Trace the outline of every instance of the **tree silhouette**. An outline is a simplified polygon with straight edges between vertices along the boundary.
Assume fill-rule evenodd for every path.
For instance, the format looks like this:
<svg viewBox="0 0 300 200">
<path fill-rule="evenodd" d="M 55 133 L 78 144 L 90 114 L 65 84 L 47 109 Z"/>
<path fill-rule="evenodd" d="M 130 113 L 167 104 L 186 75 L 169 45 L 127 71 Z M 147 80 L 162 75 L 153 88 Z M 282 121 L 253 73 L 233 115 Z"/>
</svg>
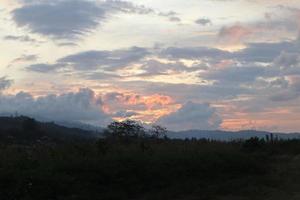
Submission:
<svg viewBox="0 0 300 200">
<path fill-rule="evenodd" d="M 167 132 L 168 132 L 166 128 L 159 125 L 153 125 L 149 131 L 149 132 L 151 136 L 152 137 L 157 139 L 166 138 L 167 134 Z"/>
<path fill-rule="evenodd" d="M 25 116 L 22 123 L 22 127 L 25 132 L 30 131 L 35 131 L 37 128 L 37 124 L 35 120 L 35 119 L 30 118 L 26 117 Z"/>
<path fill-rule="evenodd" d="M 105 133 L 106 137 L 111 138 L 121 138 L 126 139 L 141 138 L 145 137 L 146 133 L 145 128 L 138 122 L 131 120 L 124 120 L 126 121 L 119 122 L 115 121 L 108 125 L 106 131 L 105 129 Z"/>
</svg>

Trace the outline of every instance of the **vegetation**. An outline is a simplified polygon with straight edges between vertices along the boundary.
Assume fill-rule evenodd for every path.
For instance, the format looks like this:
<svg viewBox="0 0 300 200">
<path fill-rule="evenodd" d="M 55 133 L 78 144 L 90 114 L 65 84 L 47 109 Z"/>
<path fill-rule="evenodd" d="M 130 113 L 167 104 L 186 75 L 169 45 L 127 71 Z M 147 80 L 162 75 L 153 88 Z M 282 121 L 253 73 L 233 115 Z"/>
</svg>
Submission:
<svg viewBox="0 0 300 200">
<path fill-rule="evenodd" d="M 64 139 L 60 141 L 54 127 L 52 133 L 42 129 L 41 124 L 34 122 L 30 119 L 22 118 L 17 134 L 24 136 L 30 135 L 31 140 L 16 136 L 9 140 L 3 136 L 11 132 L 10 128 L 1 129 L 0 156 L 0 199 L 9 200 L 53 199 L 62 200 L 109 199 L 179 199 L 190 200 L 194 199 L 229 200 L 278 200 L 286 199 L 293 200 L 300 200 L 300 140 L 280 140 L 269 136 L 264 139 L 252 138 L 245 141 L 240 140 L 228 142 L 212 141 L 204 139 L 178 140 L 171 140 L 166 137 L 166 130 L 162 127 L 156 126 L 149 130 L 144 129 L 139 123 L 133 121 L 115 122 L 108 126 L 106 132 L 106 138 L 90 139 L 79 139 L 78 134 L 74 134 L 77 140 Z M 47 133 L 48 140 L 40 139 Z M 51 139 L 53 134 L 56 139 Z"/>
</svg>

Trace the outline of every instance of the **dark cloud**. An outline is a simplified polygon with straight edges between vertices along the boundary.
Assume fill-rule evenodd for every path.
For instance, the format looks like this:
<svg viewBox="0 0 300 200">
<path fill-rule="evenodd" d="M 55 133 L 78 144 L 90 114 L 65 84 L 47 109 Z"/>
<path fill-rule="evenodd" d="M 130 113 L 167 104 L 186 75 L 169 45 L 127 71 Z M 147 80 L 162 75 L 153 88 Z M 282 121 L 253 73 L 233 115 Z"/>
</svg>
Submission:
<svg viewBox="0 0 300 200">
<path fill-rule="evenodd" d="M 197 59 L 210 58 L 214 60 L 231 59 L 243 62 L 260 62 L 271 63 L 276 58 L 283 52 L 294 53 L 300 53 L 300 45 L 295 41 L 282 41 L 284 42 L 262 43 L 248 43 L 245 48 L 235 52 L 231 52 L 222 50 L 215 48 L 210 48 L 201 46 L 199 47 L 170 47 L 162 50 L 160 54 L 163 58 L 164 57 L 171 59 Z"/>
<path fill-rule="evenodd" d="M 18 26 L 29 29 L 31 32 L 60 39 L 76 39 L 85 34 L 92 31 L 97 27 L 105 22 L 113 15 L 118 13 L 141 14 L 141 15 L 152 14 L 163 15 L 153 10 L 142 5 L 136 5 L 130 2 L 117 0 L 109 0 L 97 2 L 98 1 L 78 0 L 55 0 L 53 1 L 45 0 L 43 1 L 23 1 L 24 5 L 12 11 L 13 19 Z M 171 13 L 173 14 L 169 16 L 175 18 L 175 14 Z"/>
<path fill-rule="evenodd" d="M 230 56 L 232 54 L 229 52 L 214 48 L 202 47 L 169 47 L 169 48 L 162 50 L 161 55 L 162 56 L 172 59 L 195 59 L 208 58 L 206 57 L 212 58 L 212 57 L 216 59 L 225 58 Z"/>
<path fill-rule="evenodd" d="M 167 95 L 176 98 L 180 102 L 187 100 L 185 99 L 193 100 L 197 100 L 201 99 L 201 100 L 210 102 L 211 101 L 226 100 L 235 98 L 242 94 L 253 94 L 256 92 L 252 89 L 242 87 L 238 84 L 222 84 L 204 85 L 194 84 L 180 83 L 176 84 L 172 83 L 154 82 L 146 81 L 124 81 L 120 83 L 119 82 L 119 86 L 123 88 L 133 90 L 140 93 L 157 93 Z"/>
<path fill-rule="evenodd" d="M 232 67 L 227 67 L 219 69 L 212 70 L 200 74 L 200 77 L 205 79 L 208 80 L 214 80 L 222 84 L 227 84 L 234 83 L 232 84 L 250 83 L 255 81 L 257 77 L 262 76 L 264 76 L 265 68 L 266 67 L 256 66 L 230 66 Z"/>
<path fill-rule="evenodd" d="M 245 38 L 254 33 L 254 29 L 251 27 L 249 27 L 237 24 L 238 25 L 229 26 L 225 26 L 221 28 L 218 35 L 220 39 L 224 40 L 228 43 L 238 43 L 242 41 Z"/>
<path fill-rule="evenodd" d="M 109 71 L 119 69 L 128 66 L 128 65 L 139 61 L 149 54 L 148 50 L 144 48 L 136 47 L 131 47 L 133 48 L 108 51 L 87 51 L 65 57 L 58 60 L 57 62 L 62 64 L 71 65 L 74 69 L 81 70 L 88 70 L 100 68 L 103 68 Z"/>
<path fill-rule="evenodd" d="M 294 100 L 299 98 L 300 96 L 300 76 L 293 76 L 290 81 L 289 87 L 282 91 L 280 91 L 270 97 L 271 100 L 273 101 L 277 101 L 281 102 Z"/>
<path fill-rule="evenodd" d="M 81 89 L 75 93 L 67 93 L 59 95 L 49 95 L 41 97 L 35 99 L 31 94 L 27 93 L 21 92 L 15 95 L 0 96 L 0 114 L 13 114 L 17 112 L 21 115 L 24 115 L 36 118 L 41 120 L 54 121 L 65 121 L 88 122 L 97 122 L 101 125 L 106 123 L 111 120 L 101 109 L 102 104 L 101 99 L 99 99 L 92 90 L 88 89 Z"/>
<path fill-rule="evenodd" d="M 284 51 L 279 55 L 279 56 L 274 59 L 273 65 L 277 67 L 282 69 L 286 69 L 300 67 L 300 52 L 298 53 L 292 53 Z"/>
<path fill-rule="evenodd" d="M 32 38 L 28 36 L 20 36 L 8 35 L 3 38 L 4 40 L 13 41 L 28 42 L 33 43 L 38 42 L 37 40 Z"/>
<path fill-rule="evenodd" d="M 175 22 L 181 22 L 181 18 L 177 15 L 179 14 L 173 11 L 168 11 L 170 12 L 159 12 L 158 15 L 164 17 L 166 17 L 170 20 L 168 21 Z"/>
<path fill-rule="evenodd" d="M 26 62 L 35 61 L 38 59 L 38 56 L 33 54 L 29 55 L 24 55 L 26 54 L 22 55 L 19 57 L 13 60 L 12 63 L 22 62 Z"/>
<path fill-rule="evenodd" d="M 130 64 L 138 62 L 146 56 L 150 54 L 146 48 L 133 47 L 128 49 L 122 49 L 110 51 L 88 51 L 82 52 L 64 57 L 57 60 L 56 64 L 35 64 L 28 67 L 27 66 L 27 70 L 31 71 L 40 72 L 51 72 L 62 69 L 67 68 L 75 70 L 83 71 L 87 71 L 99 69 L 103 69 L 107 71 L 113 71 L 121 68 L 126 67 Z"/>
<path fill-rule="evenodd" d="M 212 130 L 217 129 L 219 128 L 222 121 L 221 117 L 218 115 L 216 109 L 211 107 L 210 105 L 205 103 L 203 104 L 189 102 L 185 104 L 179 110 L 166 116 L 160 118 L 156 123 L 161 124 L 167 127 L 168 129 L 173 130 L 189 130 L 193 129 L 208 130 Z"/>
<path fill-rule="evenodd" d="M 75 43 L 71 42 L 61 42 L 63 43 L 58 43 L 58 46 L 63 47 L 74 47 L 79 46 Z"/>
<path fill-rule="evenodd" d="M 212 21 L 210 19 L 206 18 L 200 18 L 196 20 L 195 23 L 203 26 L 210 25 L 212 24 Z"/>
<path fill-rule="evenodd" d="M 299 45 L 294 42 L 280 42 L 278 43 L 252 43 L 248 44 L 246 48 L 238 52 L 234 53 L 234 56 L 237 60 L 251 62 L 263 62 L 270 63 L 284 51 L 287 52 L 300 52 L 300 50 Z"/>
<path fill-rule="evenodd" d="M 92 72 L 90 73 L 80 73 L 79 76 L 85 79 L 92 80 L 107 80 L 118 79 L 122 77 L 114 73 L 100 72 Z"/>
<path fill-rule="evenodd" d="M 12 80 L 11 80 L 6 77 L 0 77 L 0 93 L 3 89 L 4 90 L 10 87 L 12 83 Z"/>
<path fill-rule="evenodd" d="M 12 11 L 13 18 L 16 23 L 19 27 L 26 27 L 34 33 L 37 33 L 48 36 L 52 36 L 56 38 L 75 38 L 85 33 L 90 31 L 106 18 L 106 11 L 102 8 L 98 6 L 95 2 L 89 1 L 85 1 L 75 0 L 73 1 L 67 0 L 63 1 L 52 1 L 54 2 L 45 1 L 32 4 L 26 4 L 23 6 Z"/>
<path fill-rule="evenodd" d="M 26 66 L 26 70 L 31 71 L 42 73 L 54 72 L 59 69 L 63 67 L 65 67 L 58 64 L 46 64 L 40 63 L 38 64 L 33 64 L 27 67 Z"/>
<path fill-rule="evenodd" d="M 113 114 L 113 117 L 122 118 L 127 118 L 132 117 L 138 115 L 138 113 L 130 111 L 122 110 L 123 111 L 119 111 Z"/>
<path fill-rule="evenodd" d="M 148 76 L 165 75 L 169 75 L 176 74 L 187 71 L 192 70 L 192 68 L 189 68 L 182 63 L 183 62 L 168 63 L 164 63 L 151 59 L 153 60 L 148 60 L 144 63 L 143 63 L 141 67 L 139 68 L 145 71 L 137 76 Z"/>
</svg>

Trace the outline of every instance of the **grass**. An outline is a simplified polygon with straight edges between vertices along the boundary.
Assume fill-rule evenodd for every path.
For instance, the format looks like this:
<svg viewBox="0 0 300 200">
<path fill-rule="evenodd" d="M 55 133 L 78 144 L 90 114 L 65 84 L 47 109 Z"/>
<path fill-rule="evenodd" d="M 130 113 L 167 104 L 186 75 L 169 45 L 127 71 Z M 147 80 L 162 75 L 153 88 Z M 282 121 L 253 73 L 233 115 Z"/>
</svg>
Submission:
<svg viewBox="0 0 300 200">
<path fill-rule="evenodd" d="M 17 199 L 27 200 L 36 199 L 82 200 L 87 199 L 172 199 L 239 200 L 250 200 L 261 199 L 266 200 L 299 199 L 300 177 L 300 141 L 296 140 L 271 142 L 267 143 L 254 141 L 221 142 L 201 140 L 138 140 L 127 143 L 114 142 L 107 140 L 100 140 L 96 142 L 91 141 L 63 143 L 54 145 L 42 144 L 1 144 L 0 149 L 0 199 L 10 200 Z"/>
</svg>

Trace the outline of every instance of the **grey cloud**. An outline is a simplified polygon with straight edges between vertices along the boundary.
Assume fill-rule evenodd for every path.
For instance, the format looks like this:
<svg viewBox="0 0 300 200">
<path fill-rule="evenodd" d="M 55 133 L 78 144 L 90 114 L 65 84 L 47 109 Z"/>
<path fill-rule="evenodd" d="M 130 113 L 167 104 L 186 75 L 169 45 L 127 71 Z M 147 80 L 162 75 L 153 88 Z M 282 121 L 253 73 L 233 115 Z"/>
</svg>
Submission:
<svg viewBox="0 0 300 200">
<path fill-rule="evenodd" d="M 156 60 L 147 60 L 141 67 L 141 69 L 145 71 L 137 76 L 146 76 L 165 75 L 169 75 L 174 73 L 178 73 L 191 70 L 193 68 L 189 68 L 182 63 L 183 62 L 169 63 L 162 63 Z"/>
<path fill-rule="evenodd" d="M 206 18 L 200 18 L 196 20 L 195 23 L 200 25 L 204 26 L 212 24 L 212 21 L 210 19 Z"/>
<path fill-rule="evenodd" d="M 143 93 L 158 93 L 173 97 L 175 97 L 180 101 L 185 101 L 186 99 L 193 100 L 213 101 L 220 100 L 225 100 L 234 98 L 242 94 L 253 94 L 256 92 L 252 90 L 254 89 L 244 88 L 237 84 L 219 84 L 209 85 L 187 84 L 182 83 L 180 84 L 176 84 L 159 82 L 139 81 L 130 81 L 124 82 L 118 83 L 123 87 L 132 90 L 133 88 L 136 92 Z"/>
<path fill-rule="evenodd" d="M 128 66 L 128 65 L 139 61 L 149 54 L 148 50 L 144 48 L 133 47 L 128 49 L 122 49 L 110 51 L 86 51 L 71 55 L 58 59 L 56 63 L 52 64 L 35 64 L 28 67 L 27 66 L 27 70 L 32 71 L 44 73 L 49 72 L 53 72 L 61 69 L 68 68 L 81 71 L 85 71 L 101 69 L 108 71 L 112 71 Z"/>
<path fill-rule="evenodd" d="M 30 66 L 26 67 L 26 70 L 31 71 L 42 73 L 54 72 L 58 69 L 62 67 L 61 65 L 57 64 L 48 64 L 38 63 L 40 64 L 36 64 L 28 65 Z"/>
<path fill-rule="evenodd" d="M 255 66 L 233 66 L 224 68 L 221 69 L 211 70 L 207 72 L 199 74 L 201 78 L 204 78 L 209 80 L 213 80 L 223 83 L 221 84 L 228 83 L 240 83 L 238 84 L 243 83 L 251 82 L 255 81 L 257 77 L 262 76 L 263 76 L 265 71 L 265 67 Z"/>
<path fill-rule="evenodd" d="M 294 100 L 300 97 L 300 76 L 296 76 L 294 77 L 293 77 L 288 86 L 285 90 L 281 91 L 278 92 L 270 97 L 271 100 L 274 101 L 287 101 Z"/>
<path fill-rule="evenodd" d="M 170 16 L 169 21 L 174 22 L 181 22 L 181 18 L 177 17 L 171 17 Z"/>
<path fill-rule="evenodd" d="M 79 46 L 75 43 L 71 42 L 61 42 L 63 43 L 58 43 L 58 46 L 63 47 L 74 47 Z"/>
<path fill-rule="evenodd" d="M 216 109 L 211 107 L 210 105 L 206 103 L 202 104 L 190 102 L 189 102 L 185 104 L 179 110 L 166 116 L 161 117 L 156 123 L 161 124 L 167 127 L 168 129 L 173 130 L 188 130 L 192 129 L 209 130 L 217 129 L 219 128 L 222 121 L 221 117 L 218 115 Z"/>
<path fill-rule="evenodd" d="M 234 57 L 239 60 L 241 61 L 254 62 L 263 62 L 270 63 L 284 51 L 289 52 L 300 52 L 300 48 L 299 48 L 298 44 L 297 44 L 293 42 L 281 42 L 277 43 L 252 43 L 248 44 L 246 48 L 238 52 L 234 53 Z"/>
<path fill-rule="evenodd" d="M 138 113 L 130 111 L 122 110 L 124 111 L 119 111 L 115 113 L 114 113 L 113 117 L 123 118 L 127 118 L 132 117 L 138 115 Z"/>
<path fill-rule="evenodd" d="M 99 24 L 101 20 L 103 21 L 106 17 L 106 11 L 102 8 L 98 6 L 95 2 L 89 1 L 85 1 L 75 0 L 73 1 L 67 0 L 65 1 L 41 2 L 34 4 L 27 4 L 23 6 L 12 11 L 13 18 L 16 23 L 19 27 L 25 27 L 32 31 L 33 33 L 37 33 L 48 36 L 52 36 L 56 38 L 75 38 L 87 32 L 88 32 Z"/>
<path fill-rule="evenodd" d="M 206 58 L 206 57 L 218 59 L 223 58 L 229 57 L 232 54 L 229 52 L 218 49 L 205 47 L 169 47 L 169 48 L 162 50 L 161 55 L 162 56 L 173 59 L 195 59 Z"/>
<path fill-rule="evenodd" d="M 120 68 L 125 67 L 130 64 L 139 61 L 149 54 L 148 50 L 144 48 L 136 47 L 131 47 L 133 48 L 117 50 L 109 51 L 89 51 L 83 52 L 65 57 L 58 60 L 57 62 L 63 64 L 68 64 L 72 66 L 78 70 L 87 70 L 100 68 L 104 68 L 107 70 L 115 70 Z"/>
<path fill-rule="evenodd" d="M 120 78 L 122 77 L 116 74 L 103 72 L 92 72 L 87 74 L 83 73 L 79 74 L 79 76 L 89 80 L 106 80 L 110 79 L 108 80 Z"/>
<path fill-rule="evenodd" d="M 153 9 L 140 5 L 136 5 L 130 2 L 115 0 L 109 0 L 97 2 L 98 1 L 78 0 L 55 0 L 53 1 L 45 0 L 43 1 L 25 1 L 24 5 L 12 11 L 13 19 L 17 25 L 17 26 L 29 29 L 31 32 L 40 34 L 45 36 L 49 36 L 56 39 L 76 39 L 85 34 L 92 31 L 97 27 L 109 19 L 110 16 L 119 13 L 126 13 L 146 15 L 147 14 L 157 14 Z"/>
<path fill-rule="evenodd" d="M 0 93 L 3 89 L 4 90 L 10 87 L 12 83 L 12 80 L 11 80 L 6 77 L 0 77 Z"/>
<path fill-rule="evenodd" d="M 0 96 L 0 114 L 12 114 L 17 112 L 22 115 L 33 117 L 41 120 L 54 121 L 66 121 L 89 122 L 97 122 L 105 124 L 106 122 L 110 121 L 110 117 L 105 114 L 101 109 L 101 102 L 92 90 L 88 89 L 82 89 L 76 93 L 67 93 L 59 95 L 49 95 L 37 98 L 38 99 L 33 98 L 31 94 L 27 93 L 21 92 L 15 95 L 6 96 L 4 95 Z"/>
<path fill-rule="evenodd" d="M 282 69 L 285 69 L 292 68 L 300 66 L 300 52 L 298 53 L 291 53 L 283 51 L 278 57 L 274 59 L 273 65 Z"/>
<path fill-rule="evenodd" d="M 38 56 L 33 54 L 28 55 L 24 54 L 25 55 L 21 55 L 20 57 L 14 59 L 11 63 L 11 64 L 19 62 L 25 62 L 36 61 L 38 58 Z"/>
<path fill-rule="evenodd" d="M 289 91 L 283 91 L 285 92 L 280 92 L 277 94 L 271 96 L 270 99 L 271 101 L 280 102 L 293 100 L 299 97 L 299 94 Z"/>
<path fill-rule="evenodd" d="M 248 43 L 244 49 L 235 52 L 231 52 L 222 50 L 215 48 L 201 47 L 203 46 L 197 47 L 171 47 L 164 49 L 160 52 L 160 56 L 165 57 L 171 59 L 195 59 L 210 58 L 215 60 L 226 59 L 232 59 L 237 60 L 241 62 L 261 62 L 270 63 L 283 52 L 296 53 L 300 53 L 300 45 L 295 41 L 285 41 L 287 42 L 269 43 Z"/>
<path fill-rule="evenodd" d="M 170 12 L 159 12 L 158 15 L 164 17 L 166 17 L 170 20 L 168 21 L 175 22 L 181 22 L 181 18 L 179 16 L 178 18 L 178 13 L 177 13 L 173 11 L 168 11 Z"/>
<path fill-rule="evenodd" d="M 4 40 L 13 41 L 28 42 L 32 43 L 37 42 L 38 42 L 37 40 L 32 38 L 28 36 L 20 36 L 8 35 L 3 38 Z"/>
</svg>

